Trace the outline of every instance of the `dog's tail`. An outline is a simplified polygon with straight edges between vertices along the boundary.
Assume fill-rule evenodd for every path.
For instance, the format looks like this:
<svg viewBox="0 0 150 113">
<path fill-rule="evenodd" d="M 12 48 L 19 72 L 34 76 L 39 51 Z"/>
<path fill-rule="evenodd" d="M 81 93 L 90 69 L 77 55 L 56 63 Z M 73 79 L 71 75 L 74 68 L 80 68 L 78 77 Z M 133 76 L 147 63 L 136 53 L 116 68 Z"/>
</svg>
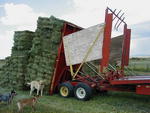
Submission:
<svg viewBox="0 0 150 113">
<path fill-rule="evenodd" d="M 31 83 L 27 83 L 27 85 L 31 85 Z"/>
</svg>

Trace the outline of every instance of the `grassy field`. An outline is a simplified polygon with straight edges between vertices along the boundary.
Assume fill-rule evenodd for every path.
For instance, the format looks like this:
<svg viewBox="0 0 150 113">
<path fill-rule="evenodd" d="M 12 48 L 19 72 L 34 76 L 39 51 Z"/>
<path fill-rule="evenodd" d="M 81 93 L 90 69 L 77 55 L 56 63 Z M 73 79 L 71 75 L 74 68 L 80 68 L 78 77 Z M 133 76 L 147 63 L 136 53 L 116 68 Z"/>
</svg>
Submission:
<svg viewBox="0 0 150 113">
<path fill-rule="evenodd" d="M 32 111 L 31 107 L 27 107 L 24 109 L 24 113 L 150 113 L 150 100 L 149 96 L 137 95 L 136 95 L 132 93 L 111 92 L 110 92 L 106 95 L 94 95 L 92 99 L 88 101 L 80 101 L 74 98 L 75 97 L 70 98 L 66 98 L 68 99 L 59 96 L 59 95 L 48 96 L 44 96 L 40 98 L 38 103 L 36 105 L 36 111 Z M 29 91 L 17 91 L 18 95 L 14 98 L 13 104 L 9 105 L 4 104 L 6 103 L 1 103 L 0 106 L 0 113 L 17 113 L 17 108 L 16 104 L 17 100 L 18 100 L 22 98 L 27 98 L 29 93 Z M 1 88 L 0 90 L 1 92 L 0 93 L 4 92 L 8 92 L 10 90 L 5 90 Z"/>
<path fill-rule="evenodd" d="M 150 74 L 150 58 L 140 58 L 142 59 L 138 58 L 132 58 L 134 59 L 130 59 L 130 62 L 128 67 L 135 71 L 142 72 L 147 72 L 148 73 L 149 72 Z"/>
<path fill-rule="evenodd" d="M 150 113 L 150 96 L 138 95 L 132 93 L 114 92 L 108 92 L 108 94 L 106 95 L 95 94 L 89 101 L 80 101 L 74 98 L 75 97 L 67 98 L 63 98 L 58 95 L 55 95 L 51 96 L 45 95 L 39 99 L 39 101 L 36 105 L 36 111 L 32 111 L 31 107 L 27 107 L 24 109 L 24 113 Z M 150 75 L 150 59 L 146 59 L 142 60 L 143 59 L 138 60 L 136 59 L 132 59 L 131 61 L 130 59 L 130 63 L 129 67 L 134 70 L 135 73 L 143 75 Z M 24 98 L 28 98 L 29 92 L 30 91 L 17 91 L 18 95 L 14 98 L 13 104 L 9 105 L 6 105 L 6 103 L 0 103 L 0 113 L 17 113 L 17 106 L 16 104 L 18 100 Z M 11 90 L 4 88 L 0 88 L 0 94 L 5 92 L 9 92 Z M 0 63 L 0 67 L 3 65 L 4 61 L 3 61 L 1 62 Z"/>
</svg>

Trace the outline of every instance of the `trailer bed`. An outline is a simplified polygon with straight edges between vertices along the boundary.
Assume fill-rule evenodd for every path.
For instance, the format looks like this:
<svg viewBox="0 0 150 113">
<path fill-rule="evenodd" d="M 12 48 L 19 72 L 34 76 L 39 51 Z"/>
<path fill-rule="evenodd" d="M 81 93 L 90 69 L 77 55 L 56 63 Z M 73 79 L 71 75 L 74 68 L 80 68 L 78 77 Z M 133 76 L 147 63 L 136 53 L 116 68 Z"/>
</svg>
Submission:
<svg viewBox="0 0 150 113">
<path fill-rule="evenodd" d="M 117 79 L 111 81 L 111 84 L 114 85 L 128 84 L 150 84 L 150 76 L 145 76 L 139 75 L 141 76 L 127 76 Z"/>
</svg>

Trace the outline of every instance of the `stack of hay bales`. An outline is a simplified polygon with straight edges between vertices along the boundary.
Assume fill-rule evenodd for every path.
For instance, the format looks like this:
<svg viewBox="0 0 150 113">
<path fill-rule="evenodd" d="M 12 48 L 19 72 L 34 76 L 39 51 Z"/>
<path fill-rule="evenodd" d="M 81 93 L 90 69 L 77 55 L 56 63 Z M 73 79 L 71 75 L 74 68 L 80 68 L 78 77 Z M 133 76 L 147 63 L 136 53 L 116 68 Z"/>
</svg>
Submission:
<svg viewBox="0 0 150 113">
<path fill-rule="evenodd" d="M 0 59 L 0 73 L 2 69 L 2 68 L 5 63 L 5 60 L 4 59 Z"/>
<path fill-rule="evenodd" d="M 12 68 L 13 69 L 13 65 L 11 63 L 11 57 L 7 57 L 6 59 L 5 57 L 5 64 L 2 66 L 0 74 L 0 86 L 3 87 L 10 87 L 11 86 L 10 83 L 11 75 L 10 77 L 11 73 Z M 10 67 L 11 65 L 12 67 L 11 69 Z"/>
<path fill-rule="evenodd" d="M 27 72 L 27 67 L 29 55 L 29 50 L 31 49 L 32 45 L 32 41 L 34 37 L 34 32 L 28 31 L 16 31 L 14 35 L 14 47 L 13 45 L 12 50 L 11 57 L 6 58 L 6 63 L 3 67 L 3 69 L 1 75 L 1 84 L 5 86 L 10 85 L 10 87 L 13 86 L 13 88 L 23 89 L 25 84 L 25 76 Z"/>
<path fill-rule="evenodd" d="M 58 19 L 52 16 L 48 18 L 39 17 L 37 23 L 37 28 L 35 32 L 25 31 L 19 31 L 15 32 L 14 37 L 14 45 L 12 48 L 12 52 L 10 57 L 6 58 L 6 62 L 4 66 L 2 68 L 0 79 L 0 84 L 1 86 L 15 88 L 22 89 L 26 88 L 26 83 L 35 80 L 44 80 L 46 84 L 46 88 L 45 89 L 48 93 L 50 79 L 52 74 L 53 74 L 55 62 L 58 50 L 58 48 L 61 38 L 61 31 L 63 27 L 64 21 Z"/>
<path fill-rule="evenodd" d="M 50 81 L 50 77 L 52 76 L 54 70 L 54 66 L 58 50 L 58 48 L 61 38 L 61 29 L 62 31 L 64 21 L 54 18 L 56 17 L 51 16 L 50 18 L 45 18 L 39 17 L 38 21 L 37 22 L 37 28 L 35 33 L 35 37 L 33 40 L 32 47 L 30 51 L 30 55 L 28 67 L 28 71 L 27 75 L 30 79 L 31 80 L 45 80 L 46 88 L 44 88 L 48 91 Z"/>
</svg>

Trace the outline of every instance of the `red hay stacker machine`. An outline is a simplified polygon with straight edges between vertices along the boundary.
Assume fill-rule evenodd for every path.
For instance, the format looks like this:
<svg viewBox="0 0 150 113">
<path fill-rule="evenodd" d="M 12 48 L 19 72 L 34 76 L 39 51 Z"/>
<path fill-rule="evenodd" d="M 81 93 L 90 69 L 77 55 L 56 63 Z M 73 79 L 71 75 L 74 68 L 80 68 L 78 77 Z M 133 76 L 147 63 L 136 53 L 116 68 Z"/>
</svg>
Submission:
<svg viewBox="0 0 150 113">
<path fill-rule="evenodd" d="M 84 29 L 80 27 L 70 23 L 66 22 L 62 31 L 62 40 L 59 47 L 58 51 L 58 55 L 56 59 L 56 62 L 54 72 L 51 80 L 50 89 L 50 94 L 56 93 L 59 92 L 61 96 L 65 97 L 69 97 L 74 95 L 77 99 L 82 100 L 87 100 L 91 97 L 93 89 L 99 91 L 99 92 L 114 91 L 119 91 L 134 92 L 137 94 L 150 95 L 150 76 L 127 76 L 124 74 L 124 70 L 125 66 L 128 66 L 129 61 L 130 41 L 131 29 L 127 29 L 127 25 L 124 21 L 124 17 L 122 20 L 122 16 L 119 17 L 120 10 L 116 15 L 116 10 L 113 11 L 109 8 L 107 8 L 105 14 L 105 22 L 104 35 L 102 51 L 102 58 L 100 61 L 100 71 L 105 76 L 101 76 L 97 75 L 93 76 L 87 75 L 81 76 L 79 70 L 82 71 L 82 65 L 80 64 L 72 65 L 72 69 L 78 74 L 72 76 L 70 69 L 70 66 L 67 66 L 66 63 L 64 49 L 63 40 L 64 36 L 77 32 Z M 123 31 L 123 36 L 122 53 L 121 64 L 119 69 L 113 70 L 108 70 L 110 71 L 104 73 L 104 68 L 108 67 L 109 64 L 110 48 L 111 39 L 112 27 L 113 22 L 116 18 L 118 22 L 115 25 L 117 29 L 121 23 L 124 26 Z"/>
</svg>

